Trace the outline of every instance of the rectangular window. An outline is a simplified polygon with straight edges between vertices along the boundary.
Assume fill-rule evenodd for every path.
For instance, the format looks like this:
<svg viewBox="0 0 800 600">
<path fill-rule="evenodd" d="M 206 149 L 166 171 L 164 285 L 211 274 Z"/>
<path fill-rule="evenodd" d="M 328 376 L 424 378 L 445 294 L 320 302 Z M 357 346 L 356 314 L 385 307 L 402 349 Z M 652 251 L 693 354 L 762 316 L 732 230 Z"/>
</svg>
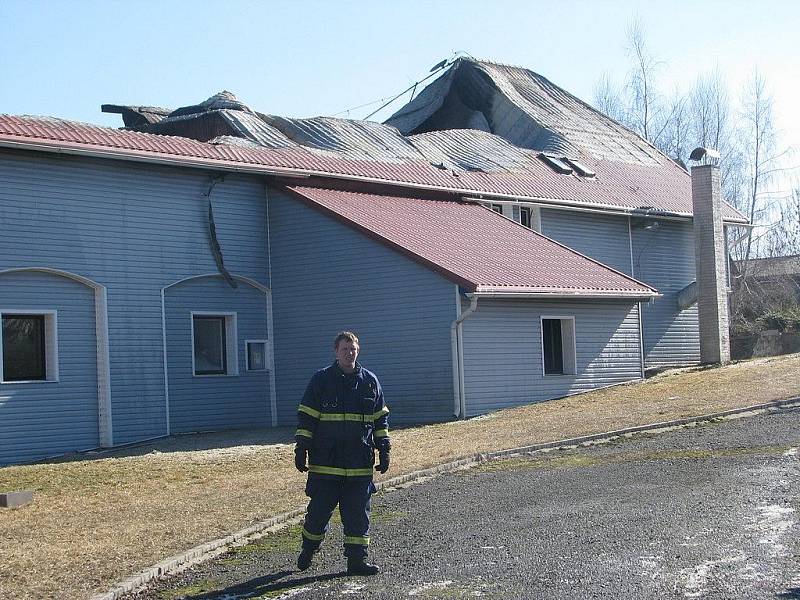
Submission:
<svg viewBox="0 0 800 600">
<path fill-rule="evenodd" d="M 531 211 L 530 207 L 520 207 L 520 221 L 519 219 L 520 224 L 528 228 L 532 227 L 531 215 Z"/>
<path fill-rule="evenodd" d="M 261 340 L 251 341 L 246 341 L 247 365 L 247 371 L 263 371 L 267 370 L 267 358 L 266 354 L 267 350 L 267 346 L 266 341 Z"/>
<path fill-rule="evenodd" d="M 192 312 L 193 375 L 207 376 L 222 375 L 238 375 L 237 342 L 236 313 Z"/>
<path fill-rule="evenodd" d="M 25 381 L 46 380 L 47 371 L 46 362 L 45 315 L 4 314 L 2 318 L 3 337 L 3 381 Z"/>
<path fill-rule="evenodd" d="M 567 375 L 576 373 L 575 333 L 574 322 L 574 317 L 541 317 L 543 364 L 544 375 Z"/>
<path fill-rule="evenodd" d="M 492 211 L 502 215 L 503 213 L 503 208 L 501 204 L 491 204 L 490 207 Z"/>
<path fill-rule="evenodd" d="M 57 316 L 56 311 L 25 310 L 11 311 L 0 310 L 0 382 L 25 382 L 58 381 Z"/>
</svg>

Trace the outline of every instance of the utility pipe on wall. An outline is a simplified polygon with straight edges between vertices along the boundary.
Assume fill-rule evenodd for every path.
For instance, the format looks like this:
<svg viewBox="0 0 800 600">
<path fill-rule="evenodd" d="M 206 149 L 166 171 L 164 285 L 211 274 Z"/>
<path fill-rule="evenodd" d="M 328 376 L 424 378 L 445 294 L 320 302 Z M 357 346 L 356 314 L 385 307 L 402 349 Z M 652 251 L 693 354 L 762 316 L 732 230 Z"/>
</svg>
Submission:
<svg viewBox="0 0 800 600">
<path fill-rule="evenodd" d="M 474 295 L 469 296 L 470 300 L 470 305 L 464 312 L 460 312 L 460 297 L 458 286 L 456 286 L 456 295 L 457 311 L 458 317 L 451 323 L 451 344 L 453 351 L 454 393 L 454 415 L 462 419 L 466 419 L 466 404 L 464 374 L 463 339 L 462 323 L 477 310 L 478 296 Z"/>
</svg>

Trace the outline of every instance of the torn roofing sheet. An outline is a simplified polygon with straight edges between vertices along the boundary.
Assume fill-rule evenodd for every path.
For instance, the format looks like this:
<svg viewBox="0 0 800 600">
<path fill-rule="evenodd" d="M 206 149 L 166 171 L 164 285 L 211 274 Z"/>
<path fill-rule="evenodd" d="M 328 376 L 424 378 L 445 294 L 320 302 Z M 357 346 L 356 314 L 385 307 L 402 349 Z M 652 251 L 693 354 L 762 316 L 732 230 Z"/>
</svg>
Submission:
<svg viewBox="0 0 800 600">
<path fill-rule="evenodd" d="M 498 294 L 625 298 L 650 298 L 658 295 L 655 289 L 507 219 L 476 203 L 427 199 L 419 197 L 365 193 L 301 186 L 289 186 L 287 190 L 311 206 L 403 253 L 461 286 L 468 292 Z"/>
<path fill-rule="evenodd" d="M 480 114 L 488 125 L 487 130 L 522 148 L 578 157 L 587 155 L 597 159 L 652 165 L 665 165 L 671 161 L 648 142 L 543 77 L 527 69 L 459 57 L 446 73 L 429 85 L 411 102 L 392 115 L 386 122 L 406 135 L 430 131 L 468 127 L 467 123 L 478 121 Z"/>
</svg>

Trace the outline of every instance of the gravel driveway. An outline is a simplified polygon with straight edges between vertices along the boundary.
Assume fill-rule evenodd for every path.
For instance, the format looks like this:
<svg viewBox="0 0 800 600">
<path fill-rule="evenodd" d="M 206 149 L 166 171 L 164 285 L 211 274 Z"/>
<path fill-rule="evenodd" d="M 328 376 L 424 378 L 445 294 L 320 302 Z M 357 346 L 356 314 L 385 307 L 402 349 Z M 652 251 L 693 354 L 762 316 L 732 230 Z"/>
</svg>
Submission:
<svg viewBox="0 0 800 600">
<path fill-rule="evenodd" d="M 164 581 L 132 597 L 144 599 L 330 598 L 353 595 L 374 598 L 623 598 L 800 599 L 800 527 L 797 523 L 800 506 L 800 408 L 786 408 L 759 415 L 652 435 L 642 435 L 602 445 L 555 451 L 500 461 L 379 494 L 374 501 L 372 558 L 384 568 L 379 577 L 346 578 L 341 553 L 341 526 L 335 525 L 313 567 L 302 574 L 296 571 L 297 528 L 292 528 Z"/>
</svg>

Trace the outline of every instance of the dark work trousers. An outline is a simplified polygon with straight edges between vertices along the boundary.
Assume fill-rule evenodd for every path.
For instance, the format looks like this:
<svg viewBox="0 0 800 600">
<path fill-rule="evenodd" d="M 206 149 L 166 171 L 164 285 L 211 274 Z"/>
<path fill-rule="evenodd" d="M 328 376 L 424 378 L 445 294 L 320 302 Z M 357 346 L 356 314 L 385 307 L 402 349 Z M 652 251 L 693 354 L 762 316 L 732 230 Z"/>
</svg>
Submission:
<svg viewBox="0 0 800 600">
<path fill-rule="evenodd" d="M 310 497 L 302 533 L 302 546 L 304 550 L 317 551 L 324 538 L 329 526 L 329 521 L 338 503 L 344 532 L 344 555 L 349 558 L 366 558 L 368 551 L 371 495 L 376 491 L 372 480 L 363 478 L 319 478 L 310 476 L 306 488 L 306 495 Z"/>
</svg>

